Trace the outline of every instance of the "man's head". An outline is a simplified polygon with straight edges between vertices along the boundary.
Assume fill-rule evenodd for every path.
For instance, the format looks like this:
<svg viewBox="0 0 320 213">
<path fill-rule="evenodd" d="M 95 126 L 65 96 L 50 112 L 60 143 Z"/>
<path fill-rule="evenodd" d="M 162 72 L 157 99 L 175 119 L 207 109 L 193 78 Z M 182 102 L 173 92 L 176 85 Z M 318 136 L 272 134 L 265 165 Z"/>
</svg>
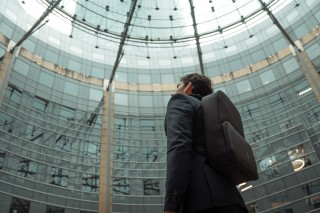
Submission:
<svg viewBox="0 0 320 213">
<path fill-rule="evenodd" d="M 213 91 L 212 87 L 211 86 L 211 80 L 207 77 L 203 75 L 197 73 L 194 73 L 183 76 L 180 80 L 180 81 L 177 85 L 176 95 L 177 93 L 192 94 L 197 94 L 203 97 L 212 93 Z"/>
</svg>

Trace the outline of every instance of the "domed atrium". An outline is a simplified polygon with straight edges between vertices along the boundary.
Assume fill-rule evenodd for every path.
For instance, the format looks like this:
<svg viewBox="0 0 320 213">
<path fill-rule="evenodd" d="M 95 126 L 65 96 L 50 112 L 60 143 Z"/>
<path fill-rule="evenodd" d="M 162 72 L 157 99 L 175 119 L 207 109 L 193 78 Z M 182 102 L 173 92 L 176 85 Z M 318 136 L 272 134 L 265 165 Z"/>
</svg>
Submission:
<svg viewBox="0 0 320 213">
<path fill-rule="evenodd" d="M 223 91 L 233 102 L 241 114 L 246 141 L 252 146 L 260 179 L 237 185 L 250 213 L 285 213 L 320 212 L 320 53 L 320 1 L 312 0 L 139 0 L 1 0 L 0 17 L 0 213 L 161 213 L 164 209 L 167 150 L 167 141 L 164 129 L 164 122 L 167 104 L 182 76 L 192 73 L 204 74 L 211 79 L 214 91 Z"/>
</svg>

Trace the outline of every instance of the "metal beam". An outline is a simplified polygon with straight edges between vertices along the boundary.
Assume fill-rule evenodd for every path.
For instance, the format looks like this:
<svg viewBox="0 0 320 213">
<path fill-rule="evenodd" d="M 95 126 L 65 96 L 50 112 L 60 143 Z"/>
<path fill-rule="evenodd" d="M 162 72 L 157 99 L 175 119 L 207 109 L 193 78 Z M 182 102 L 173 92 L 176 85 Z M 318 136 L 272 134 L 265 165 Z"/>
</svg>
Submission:
<svg viewBox="0 0 320 213">
<path fill-rule="evenodd" d="M 24 41 L 38 29 L 43 26 L 46 22 L 44 24 L 40 25 L 40 24 L 51 12 L 61 1 L 62 0 L 58 0 L 51 4 L 50 4 L 48 8 L 46 10 L 41 16 L 29 30 L 29 31 L 25 33 L 22 37 L 13 47 L 10 51 L 10 53 L 13 53 L 15 48 L 21 45 L 23 42 Z"/>
<path fill-rule="evenodd" d="M 198 52 L 199 63 L 200 65 L 201 73 L 204 74 L 204 67 L 202 57 L 202 53 L 200 44 L 199 40 L 199 36 L 197 28 L 197 23 L 195 17 L 194 9 L 193 0 L 189 0 L 191 12 L 192 20 L 193 20 L 194 34 L 196 39 L 196 43 Z"/>
<path fill-rule="evenodd" d="M 296 45 L 292 39 L 285 30 L 273 14 L 269 9 L 265 2 L 261 1 L 263 0 L 258 0 L 261 4 L 263 10 L 266 11 L 270 18 L 273 22 L 278 28 L 281 32 L 286 38 L 290 44 L 294 47 L 300 52 L 301 52 L 300 48 Z"/>
<path fill-rule="evenodd" d="M 107 87 L 107 91 L 109 91 L 110 87 L 110 86 L 112 83 L 117 69 L 119 65 L 123 55 L 123 49 L 124 45 L 128 32 L 129 27 L 135 10 L 136 5 L 138 0 L 133 0 L 131 6 L 131 8 L 129 12 L 129 15 L 126 22 L 124 26 L 124 31 L 122 34 L 121 40 L 120 43 L 118 50 L 117 56 L 115 62 L 110 78 L 109 83 Z"/>
<path fill-rule="evenodd" d="M 313 91 L 318 101 L 320 102 L 320 94 L 319 90 L 320 86 L 320 78 L 309 58 L 303 49 L 302 45 L 297 45 L 288 34 L 279 22 L 275 17 L 266 4 L 262 0 L 258 0 L 261 4 L 262 5 L 262 9 L 265 10 L 271 19 L 292 46 L 292 53 L 295 58 L 305 77 Z"/>
</svg>

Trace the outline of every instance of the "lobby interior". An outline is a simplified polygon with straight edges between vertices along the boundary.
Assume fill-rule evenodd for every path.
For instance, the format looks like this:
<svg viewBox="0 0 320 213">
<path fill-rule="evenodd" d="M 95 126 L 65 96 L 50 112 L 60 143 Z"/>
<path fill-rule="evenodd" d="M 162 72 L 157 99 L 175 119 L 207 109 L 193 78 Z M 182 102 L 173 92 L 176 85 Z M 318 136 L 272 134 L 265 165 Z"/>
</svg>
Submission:
<svg viewBox="0 0 320 213">
<path fill-rule="evenodd" d="M 166 165 L 166 138 L 163 125 L 167 104 L 181 77 L 194 72 L 206 75 L 212 80 L 214 92 L 220 90 L 227 94 L 240 112 L 244 127 L 246 140 L 253 148 L 260 179 L 238 185 L 250 213 L 295 213 L 320 211 L 320 38 L 320 1 L 314 0 L 183 0 L 162 1 L 152 0 L 1 0 L 0 19 L 0 213 L 159 213 L 163 211 Z"/>
</svg>

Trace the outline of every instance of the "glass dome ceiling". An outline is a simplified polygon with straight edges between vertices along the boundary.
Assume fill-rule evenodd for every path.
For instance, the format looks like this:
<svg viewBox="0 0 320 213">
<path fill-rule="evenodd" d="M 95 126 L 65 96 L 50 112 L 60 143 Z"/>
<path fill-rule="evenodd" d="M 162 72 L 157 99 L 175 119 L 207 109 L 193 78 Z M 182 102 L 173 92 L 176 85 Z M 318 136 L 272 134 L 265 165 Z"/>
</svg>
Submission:
<svg viewBox="0 0 320 213">
<path fill-rule="evenodd" d="M 263 11 L 261 3 L 265 3 L 269 7 L 291 1 L 279 0 L 227 0 L 223 1 L 219 0 L 200 0 L 196 1 L 188 0 L 174 0 L 170 1 L 150 0 L 146 1 L 140 0 L 136 1 L 126 0 L 115 0 L 111 1 L 97 0 L 62 0 L 55 11 L 55 15 L 58 15 L 63 21 L 72 26 L 69 30 L 65 30 L 64 34 L 69 32 L 71 37 L 78 37 L 81 31 L 95 35 L 108 40 L 118 39 L 123 35 L 125 27 L 129 24 L 126 40 L 133 41 L 139 43 L 160 43 L 162 44 L 176 42 L 187 42 L 194 40 L 197 34 L 200 39 L 230 31 L 240 25 L 243 30 L 248 30 L 247 25 L 252 24 L 267 15 Z M 39 0 L 28 0 L 25 5 L 41 4 L 45 8 L 53 1 Z M 34 13 L 34 10 L 30 12 Z"/>
<path fill-rule="evenodd" d="M 205 72 L 205 63 L 225 58 L 227 54 L 237 54 L 242 51 L 237 49 L 236 44 L 243 43 L 245 47 L 247 40 L 251 39 L 251 43 L 264 42 L 255 36 L 266 30 L 262 22 L 266 20 L 272 25 L 272 21 L 268 15 L 267 8 L 275 14 L 288 5 L 293 8 L 298 4 L 293 0 L 196 0 L 173 0 L 169 1 L 151 0 L 114 0 L 110 1 L 98 0 L 59 0 L 59 4 L 47 18 L 52 27 L 57 29 L 74 41 L 81 41 L 79 47 L 88 52 L 91 47 L 91 52 L 99 57 L 96 61 L 112 66 L 111 77 L 107 78 L 112 80 L 117 68 L 121 67 L 123 72 L 129 72 L 132 68 L 137 73 L 150 73 L 150 70 L 157 70 L 161 69 L 165 72 L 170 73 L 177 67 L 186 67 L 190 70 Z M 22 1 L 22 5 L 28 13 L 38 19 L 47 7 L 58 2 L 51 0 L 29 0 Z M 233 70 L 222 70 L 221 74 L 227 73 Z"/>
</svg>

